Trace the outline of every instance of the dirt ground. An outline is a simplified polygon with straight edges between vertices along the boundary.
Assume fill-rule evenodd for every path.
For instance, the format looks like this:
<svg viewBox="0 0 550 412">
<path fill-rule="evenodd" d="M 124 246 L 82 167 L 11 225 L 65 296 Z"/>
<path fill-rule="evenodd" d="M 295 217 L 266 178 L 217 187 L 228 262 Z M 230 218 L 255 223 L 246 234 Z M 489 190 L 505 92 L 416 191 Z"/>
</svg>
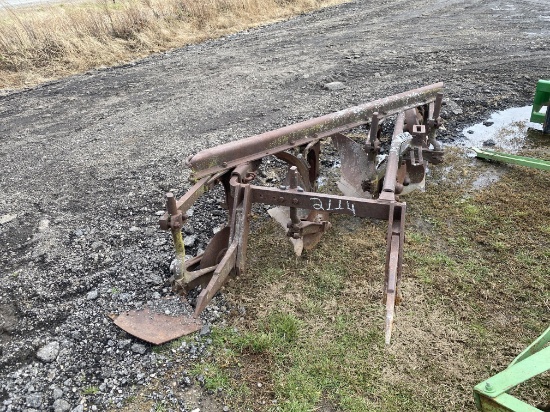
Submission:
<svg viewBox="0 0 550 412">
<path fill-rule="evenodd" d="M 180 196 L 188 186 L 185 159 L 199 150 L 426 84 L 444 80 L 449 115 L 440 138 L 449 141 L 460 138 L 462 128 L 499 109 L 530 104 L 537 79 L 550 77 L 550 18 L 544 15 L 540 1 L 382 1 L 377 2 L 355 1 L 272 25 L 158 55 L 121 67 L 94 71 L 0 97 L 0 278 L 0 411 L 45 410 L 61 398 L 66 409 L 79 406 L 85 394 L 101 393 L 93 402 L 96 409 L 122 405 L 134 386 L 147 383 L 150 376 L 166 367 L 147 346 L 143 354 L 139 343 L 121 335 L 105 315 L 143 303 L 169 291 L 163 284 L 172 255 L 167 234 L 158 230 L 156 212 L 163 209 L 165 191 L 175 189 Z M 57 361 L 36 360 L 37 350 L 54 341 L 59 344 Z M 335 91 L 325 90 L 324 83 L 342 81 L 345 87 Z M 227 309 L 222 297 L 217 305 L 221 314 Z M 197 249 L 207 239 L 197 232 Z"/>
</svg>

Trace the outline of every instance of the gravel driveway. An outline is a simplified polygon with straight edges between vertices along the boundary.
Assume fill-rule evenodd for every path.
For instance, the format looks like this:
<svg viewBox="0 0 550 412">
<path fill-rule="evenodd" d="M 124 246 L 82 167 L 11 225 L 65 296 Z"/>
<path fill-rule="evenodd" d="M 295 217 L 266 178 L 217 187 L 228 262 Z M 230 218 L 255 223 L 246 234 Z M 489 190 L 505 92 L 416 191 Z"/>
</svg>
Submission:
<svg viewBox="0 0 550 412">
<path fill-rule="evenodd" d="M 446 131 L 440 135 L 449 142 L 460 137 L 462 128 L 497 109 L 530 104 L 537 79 L 549 76 L 550 15 L 538 1 L 388 1 L 357 1 L 216 40 L 161 54 L 125 66 L 91 72 L 0 97 L 0 337 L 0 411 L 41 410 L 101 410 L 122 405 L 134 386 L 144 384 L 170 366 L 156 355 L 150 347 L 121 333 L 106 316 L 171 294 L 164 284 L 172 255 L 168 234 L 157 229 L 157 212 L 163 209 L 164 192 L 174 188 L 180 196 L 188 186 L 184 159 L 202 149 L 440 80 L 446 82 Z M 203 247 L 212 232 L 212 222 L 187 229 L 192 252 Z M 222 322 L 229 306 L 220 296 L 205 316 L 208 323 Z M 209 343 L 204 338 L 186 349 L 186 356 L 197 358 Z M 337 80 L 345 85 L 341 90 L 327 91 L 322 85 Z M 215 208 L 203 212 L 206 222 L 217 213 Z"/>
</svg>

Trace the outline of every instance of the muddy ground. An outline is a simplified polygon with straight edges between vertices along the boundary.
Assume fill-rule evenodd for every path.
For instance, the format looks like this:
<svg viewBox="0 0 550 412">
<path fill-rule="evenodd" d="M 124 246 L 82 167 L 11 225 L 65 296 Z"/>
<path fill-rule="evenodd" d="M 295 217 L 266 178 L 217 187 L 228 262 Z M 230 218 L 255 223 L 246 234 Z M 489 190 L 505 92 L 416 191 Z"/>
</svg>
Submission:
<svg viewBox="0 0 550 412">
<path fill-rule="evenodd" d="M 158 55 L 126 66 L 91 72 L 0 97 L 0 157 L 0 411 L 39 410 L 100 410 L 123 405 L 133 389 L 170 367 L 147 346 L 121 333 L 106 316 L 170 294 L 164 283 L 172 255 L 168 235 L 157 228 L 157 212 L 163 209 L 163 193 L 173 188 L 180 196 L 188 186 L 184 159 L 202 149 L 440 80 L 446 83 L 446 130 L 439 137 L 449 142 L 461 138 L 463 129 L 497 109 L 529 105 L 537 79 L 550 76 L 550 18 L 544 15 L 540 1 L 383 1 L 376 2 L 356 1 L 261 28 Z M 187 235 L 196 235 L 191 251 L 202 248 L 222 213 L 217 209 L 199 210 L 211 222 L 188 229 Z M 206 316 L 209 323 L 221 322 L 231 307 L 220 296 Z M 327 91 L 322 85 L 337 80 L 345 85 L 341 90 Z M 193 360 L 209 343 L 200 341 L 188 355 Z M 81 406 L 84 395 L 94 395 Z M 190 407 L 181 399 L 180 410 Z"/>
</svg>

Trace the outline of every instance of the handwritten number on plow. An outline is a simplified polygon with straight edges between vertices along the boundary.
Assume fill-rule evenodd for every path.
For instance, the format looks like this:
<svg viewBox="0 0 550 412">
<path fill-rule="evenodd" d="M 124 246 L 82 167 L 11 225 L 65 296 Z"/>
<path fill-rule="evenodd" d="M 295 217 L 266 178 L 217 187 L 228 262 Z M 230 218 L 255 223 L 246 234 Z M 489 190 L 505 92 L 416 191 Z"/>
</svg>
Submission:
<svg viewBox="0 0 550 412">
<path fill-rule="evenodd" d="M 317 197 L 313 197 L 309 199 L 312 203 L 313 210 L 321 210 L 330 212 L 331 211 L 337 211 L 346 209 L 352 213 L 355 217 L 355 208 L 354 203 L 349 201 L 345 201 L 345 209 L 342 203 L 343 203 L 341 199 L 330 199 L 330 198 L 323 203 L 323 200 Z"/>
</svg>

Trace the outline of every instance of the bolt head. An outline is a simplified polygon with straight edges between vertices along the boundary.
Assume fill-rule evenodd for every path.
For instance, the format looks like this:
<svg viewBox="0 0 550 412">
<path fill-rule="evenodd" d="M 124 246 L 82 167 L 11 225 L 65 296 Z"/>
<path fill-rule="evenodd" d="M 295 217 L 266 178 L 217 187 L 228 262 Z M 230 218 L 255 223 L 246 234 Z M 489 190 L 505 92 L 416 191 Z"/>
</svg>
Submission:
<svg viewBox="0 0 550 412">
<path fill-rule="evenodd" d="M 485 385 L 485 391 L 488 392 L 493 392 L 494 390 L 494 389 L 490 383 L 488 381 Z"/>
</svg>

